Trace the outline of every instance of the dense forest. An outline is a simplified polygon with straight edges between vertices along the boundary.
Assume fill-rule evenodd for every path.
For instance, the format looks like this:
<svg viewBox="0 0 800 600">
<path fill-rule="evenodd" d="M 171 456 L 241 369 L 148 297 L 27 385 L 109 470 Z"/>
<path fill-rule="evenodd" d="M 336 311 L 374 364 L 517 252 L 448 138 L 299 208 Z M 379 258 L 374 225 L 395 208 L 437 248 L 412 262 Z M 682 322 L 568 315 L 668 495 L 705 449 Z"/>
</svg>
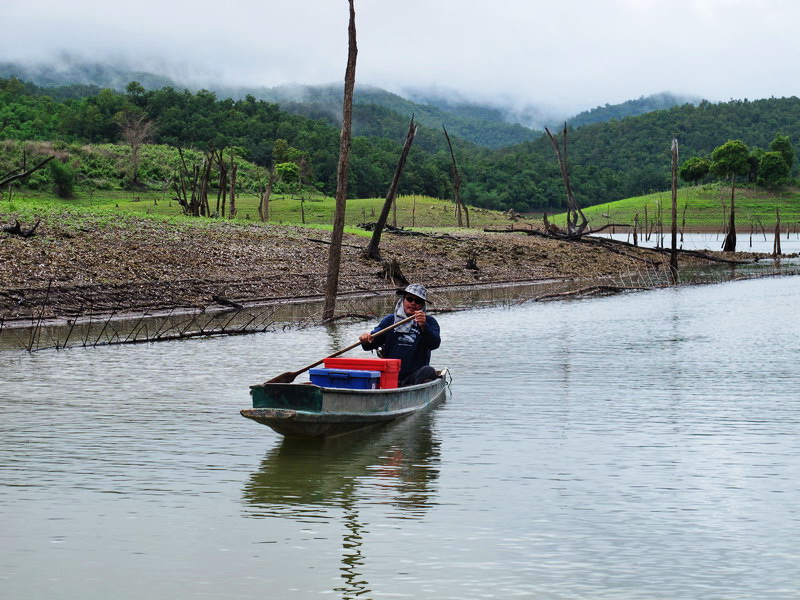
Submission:
<svg viewBox="0 0 800 600">
<path fill-rule="evenodd" d="M 422 94 L 414 101 L 374 86 L 358 85 L 353 96 L 355 106 L 374 105 L 406 117 L 414 113 L 416 122 L 438 130 L 444 123 L 451 135 L 491 149 L 533 140 L 539 133 L 519 123 L 543 122 L 543 117 L 518 119 L 509 115 L 508 111 L 461 101 L 451 101 Z M 66 60 L 56 64 L 28 65 L 0 61 L 0 80 L 13 77 L 45 87 L 53 97 L 80 97 L 75 94 L 94 95 L 104 88 L 124 92 L 129 82 L 137 80 L 147 91 L 168 87 L 198 91 L 198 88 L 177 83 L 165 76 L 128 69 L 119 65 Z M 329 85 L 235 86 L 210 83 L 206 88 L 220 99 L 244 100 L 249 96 L 277 104 L 283 109 L 301 115 L 327 119 L 337 125 L 341 118 L 342 84 Z"/>
<path fill-rule="evenodd" d="M 329 195 L 334 192 L 339 130 L 335 114 L 319 105 L 319 115 L 309 108 L 304 116 L 280 109 L 278 105 L 248 96 L 239 100 L 218 98 L 211 91 L 180 91 L 168 86 L 150 91 L 133 81 L 124 93 L 83 85 L 64 88 L 43 88 L 11 78 L 0 81 L 0 139 L 56 142 L 62 144 L 104 144 L 122 141 L 132 124 L 148 124 L 147 143 L 201 151 L 235 148 L 237 156 L 265 168 L 290 159 L 303 164 L 304 182 Z M 638 116 L 569 128 L 569 159 L 574 193 L 584 207 L 670 187 L 670 144 L 673 137 L 679 140 L 682 161 L 694 157 L 709 157 L 714 149 L 731 139 L 740 139 L 752 150 L 767 150 L 778 133 L 795 143 L 800 136 L 800 100 L 793 97 L 683 105 Z M 532 141 L 500 149 L 484 148 L 458 138 L 452 139 L 463 182 L 461 191 L 464 202 L 481 207 L 528 212 L 559 209 L 563 202 L 563 185 L 550 141 L 542 135 Z M 350 195 L 354 197 L 384 196 L 396 164 L 410 117 L 376 105 L 356 105 L 354 115 L 355 134 L 350 167 Z M 449 155 L 441 128 L 421 126 L 400 185 L 400 194 L 421 194 L 445 198 L 452 196 Z M 288 149 L 284 156 L 274 156 L 276 147 Z"/>
<path fill-rule="evenodd" d="M 573 127 L 579 127 L 590 124 L 610 121 L 643 114 L 659 110 L 665 110 L 688 103 L 695 104 L 700 102 L 701 98 L 681 96 L 665 92 L 623 102 L 615 105 L 607 104 L 582 112 L 575 116 L 568 119 L 568 124 Z"/>
<path fill-rule="evenodd" d="M 414 102 L 382 89 L 369 86 L 360 86 L 355 91 L 354 106 L 363 113 L 368 109 L 377 110 L 382 114 L 413 115 L 418 123 L 439 131 L 444 123 L 450 135 L 487 148 L 497 148 L 534 140 L 539 133 L 517 123 L 509 123 L 502 110 L 461 103 L 452 106 L 440 101 L 437 106 L 427 100 L 422 103 Z M 248 95 L 279 104 L 282 109 L 301 115 L 326 119 L 338 126 L 341 116 L 342 89 L 340 85 L 271 88 L 222 88 L 215 93 L 219 96 L 243 99 Z M 379 123 L 377 131 L 372 129 L 372 120 L 361 118 L 361 135 L 381 135 Z"/>
</svg>

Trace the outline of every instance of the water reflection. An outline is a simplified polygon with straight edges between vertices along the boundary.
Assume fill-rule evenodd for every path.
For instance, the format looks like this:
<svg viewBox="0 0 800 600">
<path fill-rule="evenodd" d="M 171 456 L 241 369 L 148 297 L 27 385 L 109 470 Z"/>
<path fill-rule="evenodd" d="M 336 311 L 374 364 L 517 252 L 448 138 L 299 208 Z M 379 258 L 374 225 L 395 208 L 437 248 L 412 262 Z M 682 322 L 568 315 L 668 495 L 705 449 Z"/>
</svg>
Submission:
<svg viewBox="0 0 800 600">
<path fill-rule="evenodd" d="M 169 311 L 153 311 L 143 315 L 124 318 L 112 315 L 79 318 L 69 321 L 19 322 L 5 323 L 0 315 L 0 351 L 8 349 L 47 350 L 65 348 L 136 344 L 154 340 L 164 341 L 221 335 L 230 336 L 260 332 L 276 332 L 313 325 L 321 316 L 322 303 L 316 299 L 295 302 L 285 301 L 249 306 L 240 311 L 219 311 L 199 309 L 185 313 Z M 599 283 L 636 287 L 659 287 L 668 285 L 668 276 L 665 270 L 636 269 L 618 276 L 595 279 L 560 279 L 500 284 L 480 288 L 456 286 L 435 291 L 436 309 L 453 309 L 515 305 L 532 299 L 573 292 Z M 800 274 L 800 257 L 795 254 L 793 258 L 769 259 L 738 264 L 713 263 L 696 266 L 680 265 L 680 284 L 691 284 L 718 282 L 772 275 Z M 367 294 L 342 298 L 338 307 L 344 315 L 374 315 L 373 319 L 359 325 L 358 332 L 371 328 L 381 316 L 392 310 L 394 301 L 393 294 L 382 293 L 377 295 Z M 329 354 L 351 344 L 352 338 L 343 336 L 339 322 L 325 326 Z"/>
<path fill-rule="evenodd" d="M 800 353 L 800 276 L 678 288 L 566 302 L 532 303 L 445 314 L 440 321 L 447 337 L 434 362 L 454 372 L 453 399 L 423 417 L 358 436 L 320 443 L 285 440 L 239 416 L 250 382 L 312 362 L 326 350 L 355 340 L 364 323 L 339 323 L 342 336 L 333 340 L 322 327 L 271 334 L 64 352 L 0 352 L 0 465 L 1 597 L 71 600 L 167 598 L 437 598 L 590 598 L 594 599 L 691 598 L 753 600 L 798 598 L 800 515 L 800 409 L 797 358 Z"/>
<path fill-rule="evenodd" d="M 388 504 L 400 510 L 403 517 L 416 518 L 421 517 L 433 501 L 432 483 L 438 478 L 440 444 L 433 434 L 432 424 L 433 414 L 429 411 L 397 422 L 380 429 L 336 438 L 320 439 L 284 438 L 280 444 L 266 453 L 258 471 L 252 474 L 243 491 L 247 517 L 282 517 L 308 522 L 328 519 L 331 513 L 353 501 L 378 502 Z"/>
<path fill-rule="evenodd" d="M 364 541 L 369 527 L 362 516 L 362 507 L 383 505 L 397 510 L 397 519 L 420 519 L 435 502 L 435 483 L 439 475 L 440 443 L 433 430 L 433 413 L 429 410 L 376 430 L 330 439 L 284 438 L 280 445 L 268 451 L 258 469 L 244 486 L 245 516 L 253 518 L 287 518 L 303 523 L 317 523 L 338 519 L 344 526 L 340 569 L 343 585 L 332 590 L 345 598 L 361 597 L 372 591 L 364 575 Z"/>
<path fill-rule="evenodd" d="M 721 250 L 726 235 L 720 231 L 713 233 L 690 233 L 680 234 L 678 240 L 678 248 L 688 250 Z M 752 231 L 748 233 L 738 233 L 736 248 L 738 252 L 746 252 L 771 254 L 773 250 L 774 234 L 758 233 Z M 638 236 L 638 244 L 643 247 L 671 248 L 671 235 L 667 233 L 654 233 L 648 236 Z M 783 255 L 797 254 L 800 250 L 800 234 L 796 231 L 791 234 L 781 234 L 781 247 Z M 632 234 L 625 232 L 615 232 L 608 231 L 597 235 L 597 237 L 614 239 L 629 243 L 633 242 Z"/>
</svg>

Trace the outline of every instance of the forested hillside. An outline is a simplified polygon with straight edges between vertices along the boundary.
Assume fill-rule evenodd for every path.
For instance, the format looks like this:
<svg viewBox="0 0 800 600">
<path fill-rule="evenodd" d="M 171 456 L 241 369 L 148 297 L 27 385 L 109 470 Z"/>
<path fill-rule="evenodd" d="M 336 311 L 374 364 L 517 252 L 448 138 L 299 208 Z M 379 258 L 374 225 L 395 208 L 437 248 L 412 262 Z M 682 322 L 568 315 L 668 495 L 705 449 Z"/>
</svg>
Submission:
<svg viewBox="0 0 800 600">
<path fill-rule="evenodd" d="M 294 161 L 303 166 L 303 181 L 330 195 L 334 192 L 339 130 L 328 114 L 296 115 L 248 95 L 242 100 L 218 99 L 211 91 L 188 92 L 168 87 L 150 91 L 133 82 L 124 94 L 107 90 L 82 98 L 73 97 L 80 88 L 43 89 L 12 79 L 0 81 L 0 139 L 29 140 L 79 144 L 120 142 L 133 122 L 148 122 L 152 127 L 146 142 L 199 150 L 235 148 L 238 156 L 264 168 L 276 162 Z M 731 139 L 740 139 L 751 148 L 766 149 L 777 134 L 784 134 L 794 143 L 800 138 L 800 101 L 795 97 L 679 106 L 638 116 L 570 129 L 569 158 L 574 192 L 584 207 L 666 188 L 670 185 L 670 144 L 674 135 L 680 143 L 681 161 L 694 156 L 708 156 L 713 149 Z M 475 206 L 528 212 L 561 208 L 564 189 L 550 142 L 543 135 L 530 142 L 497 150 L 485 149 L 455 137 L 453 141 L 463 181 L 462 198 Z M 354 113 L 356 135 L 351 156 L 350 194 L 355 197 L 384 196 L 394 170 L 408 123 L 407 118 L 382 106 L 362 105 Z M 441 129 L 422 126 L 409 158 L 399 192 L 450 198 L 450 159 Z M 283 151 L 275 156 L 276 140 Z"/>
<path fill-rule="evenodd" d="M 700 98 L 675 95 L 666 92 L 659 94 L 654 94 L 647 97 L 643 96 L 634 100 L 629 100 L 616 105 L 607 104 L 582 112 L 567 121 L 573 127 L 579 127 L 590 124 L 622 119 L 627 117 L 636 116 L 659 110 L 668 110 L 675 106 L 686 104 L 698 104 L 701 100 Z"/>
<path fill-rule="evenodd" d="M 413 114 L 419 123 L 437 130 L 444 124 L 452 135 L 489 149 L 510 146 L 537 138 L 546 123 L 553 122 L 553 117 L 535 105 L 514 108 L 477 104 L 442 91 L 422 90 L 409 91 L 404 97 L 373 86 L 358 84 L 355 91 L 354 102 L 356 106 L 372 105 L 392 112 L 404 120 Z M 0 78 L 14 77 L 41 87 L 52 97 L 63 98 L 97 94 L 103 87 L 123 93 L 129 81 L 137 81 L 147 90 L 156 90 L 165 87 L 198 91 L 198 87 L 175 81 L 166 76 L 109 64 L 94 63 L 64 59 L 56 63 L 34 65 L 0 62 Z M 220 99 L 242 100 L 249 96 L 277 104 L 283 109 L 301 115 L 325 119 L 338 126 L 341 115 L 342 85 L 230 86 L 209 84 L 206 88 Z M 568 121 L 574 127 L 637 115 L 689 102 L 696 103 L 701 99 L 661 93 L 613 105 L 607 104 L 571 117 Z M 362 135 L 374 135 L 367 123 L 362 123 Z"/>
<path fill-rule="evenodd" d="M 335 189 L 335 170 L 338 157 L 339 129 L 322 120 L 316 120 L 280 110 L 277 105 L 249 98 L 240 101 L 220 100 L 207 90 L 194 93 L 167 88 L 148 92 L 137 84 L 132 84 L 126 95 L 103 89 L 99 94 L 79 99 L 55 100 L 29 85 L 12 79 L 0 81 L 0 138 L 8 139 L 100 144 L 121 141 L 126 122 L 141 114 L 153 127 L 147 142 L 206 151 L 211 149 L 240 148 L 239 155 L 263 167 L 290 159 L 286 156 L 273 157 L 275 140 L 284 140 L 288 148 L 303 158 L 307 175 L 306 180 L 325 193 L 332 194 Z M 351 192 L 355 196 L 367 197 L 384 195 L 399 154 L 407 123 L 395 116 L 394 121 L 398 131 L 395 140 L 384 137 L 358 137 L 354 140 L 350 171 Z M 444 140 L 440 134 L 423 130 L 416 150 L 409 159 L 403 187 L 416 193 L 440 197 L 448 196 L 448 156 L 443 153 Z M 434 152 L 437 145 L 442 149 L 441 154 Z"/>
<path fill-rule="evenodd" d="M 357 85 L 353 103 L 359 107 L 373 106 L 391 112 L 405 120 L 413 114 L 419 123 L 439 131 L 444 124 L 452 135 L 485 147 L 494 148 L 512 145 L 534 139 L 539 133 L 517 123 L 509 123 L 500 110 L 463 103 L 415 102 L 379 88 L 366 85 Z M 75 92 L 93 95 L 105 88 L 124 93 L 129 81 L 138 81 L 146 91 L 168 87 L 193 89 L 163 76 L 110 65 L 68 61 L 63 64 L 32 66 L 0 62 L 0 78 L 15 78 L 38 85 L 56 98 L 77 97 Z M 290 85 L 274 87 L 209 85 L 208 89 L 220 99 L 244 100 L 249 96 L 277 104 L 283 109 L 300 115 L 326 119 L 337 126 L 341 118 L 342 85 Z M 373 135 L 371 129 L 362 127 L 363 135 Z"/>
<path fill-rule="evenodd" d="M 539 133 L 519 124 L 506 122 L 500 111 L 485 107 L 481 109 L 463 104 L 437 106 L 427 103 L 417 103 L 379 88 L 361 85 L 356 87 L 354 99 L 355 108 L 364 111 L 369 108 L 407 120 L 413 114 L 419 123 L 439 131 L 444 124 L 450 134 L 483 147 L 494 148 L 513 145 L 535 139 Z M 342 85 L 325 86 L 289 86 L 273 88 L 228 88 L 216 90 L 219 95 L 242 99 L 248 95 L 277 103 L 281 108 L 297 114 L 326 119 L 333 124 L 338 124 L 341 118 Z M 380 129 L 374 130 L 370 122 L 361 120 L 361 135 L 380 135 Z"/>
</svg>

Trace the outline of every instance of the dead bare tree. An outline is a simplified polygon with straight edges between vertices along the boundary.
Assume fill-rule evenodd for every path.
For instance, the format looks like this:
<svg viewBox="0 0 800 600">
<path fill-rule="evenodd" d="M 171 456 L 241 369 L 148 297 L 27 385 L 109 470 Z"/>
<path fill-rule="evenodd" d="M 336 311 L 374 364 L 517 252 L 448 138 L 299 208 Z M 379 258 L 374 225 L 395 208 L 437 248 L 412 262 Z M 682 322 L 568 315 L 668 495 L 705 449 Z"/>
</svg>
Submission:
<svg viewBox="0 0 800 600">
<path fill-rule="evenodd" d="M 195 212 L 196 204 L 195 192 L 197 176 L 197 167 L 193 166 L 192 173 L 190 174 L 182 148 L 178 148 L 179 156 L 181 161 L 180 166 L 175 175 L 172 182 L 173 188 L 175 195 L 173 199 L 181 206 L 185 215 L 197 216 L 198 213 Z"/>
<path fill-rule="evenodd" d="M 199 185 L 199 208 L 200 216 L 211 216 L 211 213 L 208 201 L 208 192 L 210 188 L 209 182 L 214 161 L 213 154 L 213 150 L 204 156 L 203 163 Z"/>
<path fill-rule="evenodd" d="M 347 190 L 347 177 L 352 136 L 352 110 L 357 52 L 354 0 L 348 0 L 349 6 L 348 47 L 348 56 L 345 74 L 343 105 L 343 118 L 340 136 L 340 148 L 337 172 L 337 184 L 335 209 L 328 263 L 328 274 L 325 293 L 325 299 L 322 316 L 323 320 L 329 320 L 333 318 L 335 309 L 339 278 L 342 242 L 343 238 Z"/>
<path fill-rule="evenodd" d="M 382 233 L 388 219 L 389 212 L 395 200 L 399 183 L 404 167 L 405 163 L 418 128 L 412 115 L 404 145 L 395 171 L 389 187 L 385 201 L 378 219 L 375 225 L 370 243 L 363 253 L 363 257 L 378 260 L 382 260 L 379 249 L 380 242 Z"/>
<path fill-rule="evenodd" d="M 780 209 L 776 208 L 776 224 L 774 232 L 774 239 L 772 256 L 775 257 L 781 255 L 780 226 L 781 228 L 780 214 L 779 210 Z"/>
<path fill-rule="evenodd" d="M 466 219 L 466 227 L 470 228 L 469 215 L 468 210 L 461 200 L 460 191 L 462 181 L 458 169 L 451 141 L 446 129 L 443 124 L 443 129 L 450 153 L 452 164 L 451 168 L 452 182 L 457 215 L 457 223 L 459 227 L 463 227 L 462 216 L 462 209 Z"/>
<path fill-rule="evenodd" d="M 737 237 L 735 222 L 735 181 L 736 175 L 735 173 L 731 175 L 731 184 L 730 211 L 728 217 L 728 221 L 727 230 L 722 249 L 725 252 L 735 252 L 736 247 Z"/>
<path fill-rule="evenodd" d="M 144 113 L 129 111 L 121 114 L 117 121 L 121 129 L 122 136 L 126 143 L 128 143 L 131 149 L 129 184 L 130 188 L 136 188 L 139 184 L 138 178 L 140 161 L 140 154 L 141 146 L 152 138 L 156 128 L 155 122 L 148 119 Z"/>
<path fill-rule="evenodd" d="M 234 160 L 234 153 L 231 149 L 230 158 L 230 193 L 229 218 L 231 219 L 235 218 L 237 211 L 235 201 L 236 197 L 235 195 L 236 183 L 238 167 Z"/>
<path fill-rule="evenodd" d="M 572 191 L 569 177 L 568 162 L 568 130 L 565 122 L 563 132 L 563 154 L 561 150 L 557 139 L 546 127 L 545 130 L 556 154 L 565 188 L 567 207 L 567 234 L 570 236 L 581 236 L 589 223 L 576 201 Z M 579 216 L 581 220 L 580 226 L 578 223 Z"/>
<path fill-rule="evenodd" d="M 672 221 L 671 238 L 670 271 L 673 283 L 677 283 L 678 275 L 677 229 L 677 194 L 678 184 L 677 180 L 678 164 L 678 140 L 673 138 L 671 147 L 672 167 L 672 196 L 671 213 Z"/>
<path fill-rule="evenodd" d="M 277 175 L 277 173 L 274 162 L 269 171 L 266 185 L 263 189 L 258 207 L 260 220 L 263 222 L 269 221 L 269 204 L 272 191 Z"/>
<path fill-rule="evenodd" d="M 226 210 L 226 197 L 228 186 L 228 168 L 221 151 L 217 153 L 212 150 L 212 154 L 216 160 L 219 170 L 218 187 L 216 207 L 215 213 L 219 216 L 224 217 Z"/>
<path fill-rule="evenodd" d="M 203 159 L 201 165 L 193 164 L 190 172 L 182 148 L 178 148 L 181 164 L 173 181 L 174 200 L 178 202 L 186 216 L 211 216 L 208 201 L 209 180 L 214 160 L 213 150 L 206 154 Z"/>
</svg>

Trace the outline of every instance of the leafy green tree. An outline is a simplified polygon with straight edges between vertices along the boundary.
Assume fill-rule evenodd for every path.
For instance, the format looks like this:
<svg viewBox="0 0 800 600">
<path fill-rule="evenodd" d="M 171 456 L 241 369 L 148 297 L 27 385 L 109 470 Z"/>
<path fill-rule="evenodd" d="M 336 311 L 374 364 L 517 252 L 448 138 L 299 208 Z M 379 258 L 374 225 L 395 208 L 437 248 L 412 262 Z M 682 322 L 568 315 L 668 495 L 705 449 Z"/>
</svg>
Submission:
<svg viewBox="0 0 800 600">
<path fill-rule="evenodd" d="M 771 151 L 780 153 L 785 161 L 790 172 L 794 164 L 795 158 L 795 152 L 791 143 L 789 136 L 785 135 L 777 134 L 770 144 L 769 147 Z"/>
<path fill-rule="evenodd" d="M 762 186 L 773 188 L 785 183 L 788 178 L 790 170 L 785 160 L 785 155 L 778 151 L 765 152 L 759 166 L 757 183 Z"/>
<path fill-rule="evenodd" d="M 748 182 L 751 183 L 756 182 L 762 157 L 764 156 L 765 152 L 762 148 L 755 147 L 751 149 L 748 158 L 748 163 L 749 167 L 747 177 Z"/>
<path fill-rule="evenodd" d="M 281 182 L 288 183 L 292 183 L 297 182 L 299 173 L 299 166 L 293 162 L 285 162 L 274 165 Z"/>
<path fill-rule="evenodd" d="M 730 177 L 731 185 L 730 213 L 728 231 L 723 246 L 723 251 L 734 252 L 736 247 L 735 212 L 735 183 L 736 177 L 746 174 L 749 170 L 748 158 L 750 149 L 740 140 L 730 140 L 716 148 L 712 153 L 711 172 L 722 178 Z"/>
<path fill-rule="evenodd" d="M 679 170 L 679 174 L 681 179 L 694 185 L 703 180 L 709 174 L 711 162 L 708 159 L 699 157 L 692 157 L 683 162 Z"/>
<path fill-rule="evenodd" d="M 285 163 L 289 161 L 289 145 L 287 139 L 279 138 L 274 140 L 272 148 L 272 159 L 274 164 Z"/>
<path fill-rule="evenodd" d="M 730 140 L 714 149 L 711 155 L 711 161 L 710 169 L 713 174 L 723 179 L 732 178 L 747 174 L 749 167 L 748 163 L 749 149 L 741 140 Z"/>
<path fill-rule="evenodd" d="M 126 89 L 127 94 L 131 96 L 141 96 L 145 94 L 145 88 L 137 81 L 132 81 L 127 84 Z"/>
</svg>

